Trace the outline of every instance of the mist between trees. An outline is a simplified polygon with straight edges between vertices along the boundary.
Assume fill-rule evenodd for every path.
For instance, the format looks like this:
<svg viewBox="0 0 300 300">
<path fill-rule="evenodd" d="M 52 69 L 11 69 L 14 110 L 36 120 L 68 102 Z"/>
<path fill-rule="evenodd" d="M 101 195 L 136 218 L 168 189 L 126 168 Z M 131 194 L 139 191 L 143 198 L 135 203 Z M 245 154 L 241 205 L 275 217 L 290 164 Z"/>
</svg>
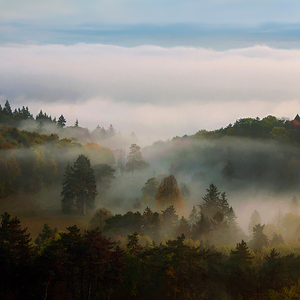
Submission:
<svg viewBox="0 0 300 300">
<path fill-rule="evenodd" d="M 67 299 L 121 299 L 157 299 L 231 299 L 279 299 L 292 291 L 298 292 L 298 270 L 291 268 L 299 263 L 300 217 L 298 213 L 299 182 L 300 176 L 299 131 L 288 121 L 269 116 L 263 119 L 241 119 L 225 128 L 210 132 L 202 130 L 191 136 L 176 137 L 167 141 L 158 141 L 142 150 L 135 135 L 125 138 L 111 125 L 106 129 L 99 126 L 92 132 L 79 126 L 80 120 L 75 120 L 74 126 L 66 126 L 63 114 L 56 120 L 41 111 L 34 119 L 27 108 L 11 110 L 8 101 L 0 111 L 0 166 L 0 209 L 20 218 L 32 233 L 33 241 L 20 228 L 18 219 L 12 219 L 6 214 L 2 214 L 1 233 L 1 258 L 9 276 L 1 282 L 4 295 L 15 290 L 17 297 L 27 299 L 30 285 L 23 275 L 30 269 L 32 278 L 39 280 L 39 286 L 32 289 L 32 298 Z M 24 248 L 19 249 L 13 240 L 14 229 Z M 10 252 L 17 251 L 16 257 L 9 257 Z M 24 251 L 24 263 L 19 259 Z M 11 232 L 4 223 L 11 224 Z M 39 224 L 39 232 L 32 224 Z M 281 278 L 273 277 L 274 273 L 280 274 Z M 49 222 L 56 225 L 40 225 Z M 82 232 L 75 224 L 79 222 Z M 22 274 L 17 279 L 14 274 Z"/>
</svg>

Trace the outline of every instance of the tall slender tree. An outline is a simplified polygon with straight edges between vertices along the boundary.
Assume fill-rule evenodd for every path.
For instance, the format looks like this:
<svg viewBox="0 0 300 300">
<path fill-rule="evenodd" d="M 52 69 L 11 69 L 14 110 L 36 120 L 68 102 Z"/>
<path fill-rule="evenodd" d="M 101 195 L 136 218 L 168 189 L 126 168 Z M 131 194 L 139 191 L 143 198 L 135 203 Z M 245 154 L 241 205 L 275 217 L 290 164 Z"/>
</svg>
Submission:
<svg viewBox="0 0 300 300">
<path fill-rule="evenodd" d="M 65 213 L 69 213 L 73 210 L 75 205 L 78 211 L 84 215 L 87 209 L 92 209 L 94 205 L 95 198 L 97 194 L 96 180 L 95 179 L 94 170 L 91 168 L 90 161 L 85 155 L 79 155 L 73 166 L 67 165 L 63 182 L 63 189 L 61 193 L 62 198 L 62 211 Z"/>
</svg>

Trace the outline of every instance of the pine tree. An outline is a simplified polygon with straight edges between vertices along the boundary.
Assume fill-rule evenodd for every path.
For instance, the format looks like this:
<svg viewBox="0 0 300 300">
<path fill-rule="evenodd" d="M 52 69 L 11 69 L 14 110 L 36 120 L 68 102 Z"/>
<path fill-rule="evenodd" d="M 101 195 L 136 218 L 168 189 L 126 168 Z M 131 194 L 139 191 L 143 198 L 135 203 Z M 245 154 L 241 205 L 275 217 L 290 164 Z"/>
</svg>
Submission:
<svg viewBox="0 0 300 300">
<path fill-rule="evenodd" d="M 191 234 L 191 227 L 188 221 L 182 216 L 182 217 L 179 221 L 179 223 L 175 231 L 176 238 L 182 235 L 183 234 L 186 238 L 190 238 Z"/>
<path fill-rule="evenodd" d="M 83 215 L 85 215 L 86 209 L 90 209 L 94 208 L 94 203 L 97 192 L 95 177 L 94 172 L 90 165 L 90 161 L 87 157 L 83 155 L 79 155 L 79 156 L 75 162 L 72 169 L 73 175 L 73 184 L 74 184 L 73 188 L 74 194 L 76 198 L 76 205 L 78 210 L 82 212 Z"/>
<path fill-rule="evenodd" d="M 269 244 L 268 238 L 267 237 L 263 232 L 265 225 L 262 225 L 258 224 L 253 227 L 253 236 L 251 241 L 250 242 L 250 248 L 251 248 L 255 251 L 261 251 L 263 246 L 266 246 L 266 248 Z"/>
<path fill-rule="evenodd" d="M 199 218 L 199 212 L 197 210 L 195 205 L 194 205 L 192 210 L 189 216 L 188 221 L 191 226 L 194 226 L 198 220 Z"/>
<path fill-rule="evenodd" d="M 66 120 L 64 116 L 62 115 L 61 115 L 58 120 L 57 123 L 57 125 L 63 128 L 66 124 Z"/>
<path fill-rule="evenodd" d="M 83 155 L 79 155 L 77 159 L 74 163 L 74 166 L 72 167 L 68 164 L 66 168 L 63 183 L 63 189 L 61 193 L 62 198 L 62 211 L 65 213 L 71 213 L 76 205 L 77 210 L 84 215 L 86 211 L 86 209 L 90 209 L 94 208 L 94 204 L 95 198 L 97 194 L 96 182 L 94 172 L 90 165 L 90 161 L 87 157 Z"/>
<path fill-rule="evenodd" d="M 260 215 L 257 211 L 256 209 L 252 214 L 250 220 L 248 227 L 249 234 L 252 234 L 253 230 L 253 227 L 256 225 L 261 223 L 261 220 Z"/>
<path fill-rule="evenodd" d="M 63 187 L 61 194 L 62 198 L 63 196 L 62 203 L 62 212 L 67 214 L 72 212 L 74 204 L 74 200 L 75 198 L 73 182 L 74 178 L 72 169 L 69 163 L 69 161 L 65 170 L 63 181 L 62 183 Z"/>
<path fill-rule="evenodd" d="M 6 100 L 4 107 L 2 111 L 3 114 L 9 117 L 12 117 L 13 115 L 13 114 L 10 104 L 8 100 Z"/>
</svg>

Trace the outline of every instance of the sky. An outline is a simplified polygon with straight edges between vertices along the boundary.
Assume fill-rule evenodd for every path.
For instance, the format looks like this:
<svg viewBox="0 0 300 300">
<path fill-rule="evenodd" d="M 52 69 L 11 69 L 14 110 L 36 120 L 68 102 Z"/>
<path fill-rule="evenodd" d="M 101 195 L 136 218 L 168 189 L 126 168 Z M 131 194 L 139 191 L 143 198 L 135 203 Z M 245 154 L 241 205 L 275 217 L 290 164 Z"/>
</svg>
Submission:
<svg viewBox="0 0 300 300">
<path fill-rule="evenodd" d="M 40 109 L 53 116 L 65 115 L 68 125 L 73 125 L 77 117 L 80 125 L 93 130 L 97 125 L 108 127 L 110 123 L 119 131 L 128 134 L 134 131 L 138 137 L 143 136 L 147 142 L 195 133 L 201 129 L 211 130 L 234 123 L 236 119 L 247 117 L 264 117 L 270 114 L 291 119 L 300 111 L 299 83 L 300 73 L 300 1 L 264 0 L 260 1 L 238 0 L 187 1 L 177 0 L 167 1 L 147 0 L 92 0 L 85 2 L 78 0 L 42 1 L 0 0 L 0 104 L 8 98 L 12 107 L 29 106 L 30 111 L 36 115 Z"/>
</svg>

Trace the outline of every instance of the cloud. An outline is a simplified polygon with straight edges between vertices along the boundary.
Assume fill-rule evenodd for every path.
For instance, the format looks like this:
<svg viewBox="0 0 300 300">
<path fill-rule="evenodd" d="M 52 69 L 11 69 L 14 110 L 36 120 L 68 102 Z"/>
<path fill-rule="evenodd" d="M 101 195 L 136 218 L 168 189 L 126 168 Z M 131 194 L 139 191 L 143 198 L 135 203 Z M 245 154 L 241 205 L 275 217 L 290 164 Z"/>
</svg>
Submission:
<svg viewBox="0 0 300 300">
<path fill-rule="evenodd" d="M 120 0 L 90 0 L 87 4 L 82 1 L 60 0 L 43 1 L 33 0 L 24 1 L 20 0 L 6 1 L 8 0 L 0 0 L 0 20 L 16 22 L 23 20 L 43 20 L 43 22 L 77 24 L 87 22 L 97 22 L 125 24 L 148 23 L 164 24 L 169 23 L 187 22 L 217 24 L 228 23 L 257 24 L 257 22 L 298 22 L 299 1 L 291 0 L 280 0 L 274 1 L 266 0 L 262 1 L 254 0 L 213 0 L 209 1 L 189 0 L 167 0 L 163 1 L 143 0 L 132 0 L 128 1 Z"/>
<path fill-rule="evenodd" d="M 300 51 L 276 49 L 265 46 L 258 46 L 241 49 L 233 49 L 226 51 L 216 51 L 207 49 L 182 47 L 168 48 L 145 46 L 130 48 L 96 44 L 79 44 L 70 46 L 58 45 L 0 45 L 0 99 L 9 99 L 13 106 L 27 105 L 35 110 L 43 109 L 54 116 L 65 114 L 69 120 L 80 118 L 83 126 L 92 127 L 113 124 L 117 127 L 125 128 L 129 131 L 146 132 L 155 138 L 186 134 L 191 134 L 201 128 L 211 129 L 226 125 L 240 117 L 263 117 L 267 114 L 274 114 L 279 117 L 285 116 L 292 117 L 298 112 L 296 108 L 299 104 L 300 87 L 298 83 L 300 72 Z"/>
</svg>

